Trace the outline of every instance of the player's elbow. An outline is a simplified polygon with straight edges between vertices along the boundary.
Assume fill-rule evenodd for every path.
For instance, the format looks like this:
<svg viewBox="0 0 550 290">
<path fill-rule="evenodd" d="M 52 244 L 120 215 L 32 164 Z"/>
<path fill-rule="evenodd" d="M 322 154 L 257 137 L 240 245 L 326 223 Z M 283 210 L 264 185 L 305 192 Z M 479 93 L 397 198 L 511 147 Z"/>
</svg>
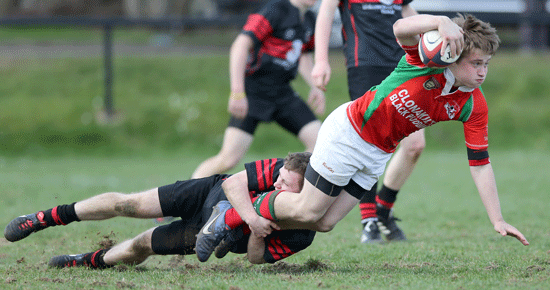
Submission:
<svg viewBox="0 0 550 290">
<path fill-rule="evenodd" d="M 315 223 L 315 230 L 318 232 L 329 232 L 335 228 L 336 223 L 328 222 L 327 220 L 323 219 L 319 220 Z"/>
<path fill-rule="evenodd" d="M 398 19 L 393 25 L 393 30 L 395 37 L 400 38 L 398 37 L 404 35 L 403 26 L 404 28 L 403 21 L 404 23 L 403 19 Z"/>
</svg>

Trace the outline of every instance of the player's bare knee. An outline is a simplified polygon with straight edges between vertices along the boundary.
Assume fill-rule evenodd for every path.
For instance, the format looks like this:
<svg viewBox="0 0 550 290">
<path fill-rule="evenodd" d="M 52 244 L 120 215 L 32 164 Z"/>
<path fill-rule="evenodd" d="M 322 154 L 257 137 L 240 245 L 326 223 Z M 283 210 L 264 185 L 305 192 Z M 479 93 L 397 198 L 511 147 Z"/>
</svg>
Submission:
<svg viewBox="0 0 550 290">
<path fill-rule="evenodd" d="M 425 148 L 426 144 L 424 140 L 420 140 L 418 141 L 409 143 L 405 148 L 403 148 L 404 151 L 409 158 L 416 161 L 420 156 Z"/>
<path fill-rule="evenodd" d="M 145 232 L 132 239 L 131 247 L 131 251 L 138 257 L 146 257 L 153 253 L 152 252 L 152 251 L 150 235 L 148 232 Z"/>
</svg>

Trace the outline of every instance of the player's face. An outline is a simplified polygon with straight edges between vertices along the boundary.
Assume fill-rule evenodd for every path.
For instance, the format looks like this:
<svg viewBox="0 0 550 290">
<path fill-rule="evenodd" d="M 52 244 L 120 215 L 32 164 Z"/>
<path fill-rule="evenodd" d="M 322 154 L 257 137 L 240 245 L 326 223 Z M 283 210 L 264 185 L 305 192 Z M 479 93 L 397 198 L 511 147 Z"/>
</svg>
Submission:
<svg viewBox="0 0 550 290">
<path fill-rule="evenodd" d="M 464 58 L 458 63 L 453 64 L 450 68 L 454 75 L 456 80 L 455 86 L 465 86 L 471 88 L 478 88 L 484 81 L 487 75 L 489 62 L 492 56 L 484 53 L 479 49 L 474 49 L 471 53 Z"/>
<path fill-rule="evenodd" d="M 275 189 L 279 190 L 283 190 L 291 192 L 299 193 L 301 190 L 300 186 L 300 182 L 303 178 L 303 176 L 296 172 L 288 170 L 284 167 L 282 167 L 279 172 L 279 176 L 274 184 Z"/>
</svg>

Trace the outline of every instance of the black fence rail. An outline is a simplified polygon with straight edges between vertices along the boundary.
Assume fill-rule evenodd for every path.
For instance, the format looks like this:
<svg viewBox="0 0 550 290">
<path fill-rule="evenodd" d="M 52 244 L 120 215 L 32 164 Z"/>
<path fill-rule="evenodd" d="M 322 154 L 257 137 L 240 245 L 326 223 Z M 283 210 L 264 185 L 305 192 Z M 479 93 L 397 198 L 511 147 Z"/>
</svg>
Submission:
<svg viewBox="0 0 550 290">
<path fill-rule="evenodd" d="M 107 118 L 111 118 L 114 114 L 114 110 L 112 90 L 113 78 L 113 38 L 112 30 L 121 27 L 133 27 L 163 29 L 184 29 L 190 27 L 232 27 L 244 25 L 247 16 L 235 16 L 215 19 L 185 18 L 173 18 L 137 20 L 121 18 L 99 18 L 77 17 L 60 17 L 38 18 L 0 18 L 0 25 L 5 26 L 17 26 L 21 25 L 28 26 L 36 25 L 61 26 L 76 26 L 97 27 L 103 29 L 104 89 L 104 110 Z"/>
</svg>

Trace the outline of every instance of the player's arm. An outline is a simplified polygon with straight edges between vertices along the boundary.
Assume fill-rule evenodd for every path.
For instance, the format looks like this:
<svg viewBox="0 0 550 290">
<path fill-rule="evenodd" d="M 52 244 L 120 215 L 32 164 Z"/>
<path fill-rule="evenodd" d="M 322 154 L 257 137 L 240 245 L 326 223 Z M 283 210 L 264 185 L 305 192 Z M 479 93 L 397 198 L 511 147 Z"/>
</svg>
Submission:
<svg viewBox="0 0 550 290">
<path fill-rule="evenodd" d="M 251 264 L 261 264 L 266 263 L 265 258 L 264 260 L 265 246 L 265 240 L 263 237 L 259 237 L 255 235 L 250 235 L 247 247 L 247 258 Z"/>
<path fill-rule="evenodd" d="M 222 188 L 231 204 L 239 214 L 245 223 L 247 223 L 254 234 L 263 238 L 272 232 L 273 229 L 279 229 L 279 227 L 273 222 L 258 215 L 252 205 L 248 188 L 248 179 L 246 170 L 245 170 L 231 176 L 222 183 Z"/>
<path fill-rule="evenodd" d="M 245 117 L 248 112 L 248 102 L 245 93 L 245 74 L 248 56 L 253 46 L 253 41 L 250 36 L 240 33 L 234 41 L 230 49 L 230 62 L 229 66 L 230 80 L 230 87 L 231 91 L 228 106 L 228 111 L 234 116 L 241 119 Z"/>
<path fill-rule="evenodd" d="M 328 52 L 329 48 L 329 44 L 335 12 L 339 2 L 339 0 L 322 0 L 316 20 L 315 33 L 315 64 L 311 73 L 312 75 L 314 85 L 324 91 L 331 77 L 331 71 Z"/>
<path fill-rule="evenodd" d="M 299 73 L 306 82 L 310 87 L 310 91 L 308 99 L 309 104 L 315 111 L 316 115 L 322 115 L 325 110 L 325 97 L 324 92 L 315 85 L 312 75 L 313 63 L 313 58 L 312 53 L 303 53 L 300 57 L 298 68 Z"/>
<path fill-rule="evenodd" d="M 491 164 L 489 163 L 484 165 L 474 166 L 470 166 L 471 174 L 487 212 L 491 222 L 493 225 L 495 230 L 503 236 L 509 235 L 516 238 L 525 245 L 529 245 L 529 243 L 520 231 L 505 222 L 502 216 L 501 211 L 495 178 Z"/>
<path fill-rule="evenodd" d="M 412 46 L 417 45 L 421 34 L 428 31 L 437 29 L 443 40 L 443 47 L 450 45 L 452 57 L 461 53 L 464 43 L 463 34 L 463 30 L 448 17 L 424 14 L 420 14 L 400 19 L 394 23 L 393 28 L 394 34 L 399 42 L 403 46 Z"/>
</svg>

